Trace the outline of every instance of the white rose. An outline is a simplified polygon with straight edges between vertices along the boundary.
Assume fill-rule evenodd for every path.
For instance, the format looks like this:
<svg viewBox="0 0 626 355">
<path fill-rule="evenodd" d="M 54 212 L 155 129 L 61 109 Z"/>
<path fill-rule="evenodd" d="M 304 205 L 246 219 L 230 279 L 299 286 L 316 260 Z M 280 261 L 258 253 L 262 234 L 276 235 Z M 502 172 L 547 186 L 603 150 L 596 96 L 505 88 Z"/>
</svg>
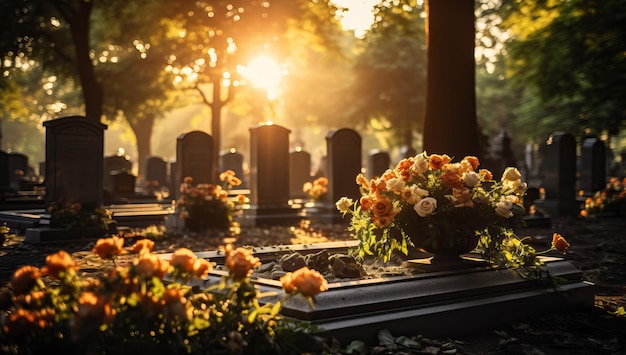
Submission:
<svg viewBox="0 0 626 355">
<path fill-rule="evenodd" d="M 340 212 L 344 213 L 348 212 L 348 211 L 353 204 L 353 200 L 349 198 L 345 197 L 341 197 L 336 203 L 336 207 Z"/>
<path fill-rule="evenodd" d="M 513 215 L 511 211 L 512 203 L 506 200 L 502 200 L 496 204 L 495 210 L 498 215 L 504 218 L 509 218 Z"/>
<path fill-rule="evenodd" d="M 417 174 L 421 174 L 429 170 L 429 164 L 428 159 L 423 153 L 418 155 L 414 158 L 414 162 L 410 169 Z"/>
<path fill-rule="evenodd" d="M 405 183 L 403 179 L 399 178 L 395 177 L 397 178 L 393 178 L 386 181 L 386 187 L 388 191 L 395 192 L 399 193 L 403 191 L 405 187 Z"/>
<path fill-rule="evenodd" d="M 434 213 L 437 207 L 437 201 L 435 198 L 429 197 L 425 197 L 427 198 L 424 198 L 414 205 L 414 209 L 416 212 L 420 217 L 425 217 Z"/>
<path fill-rule="evenodd" d="M 462 177 L 464 184 L 468 187 L 473 187 L 480 181 L 480 177 L 477 173 L 473 171 L 471 171 L 463 173 Z"/>
<path fill-rule="evenodd" d="M 506 168 L 503 174 L 501 179 L 502 181 L 506 180 L 511 181 L 516 181 L 521 179 L 521 174 L 518 169 L 517 169 L 513 167 L 509 167 L 507 168 Z"/>
</svg>

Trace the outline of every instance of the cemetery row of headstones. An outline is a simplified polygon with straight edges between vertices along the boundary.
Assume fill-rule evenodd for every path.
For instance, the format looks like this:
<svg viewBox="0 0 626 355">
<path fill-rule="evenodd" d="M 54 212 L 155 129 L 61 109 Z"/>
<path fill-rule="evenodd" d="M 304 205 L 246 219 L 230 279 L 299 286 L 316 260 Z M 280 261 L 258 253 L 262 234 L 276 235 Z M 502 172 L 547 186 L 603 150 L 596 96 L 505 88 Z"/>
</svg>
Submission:
<svg viewBox="0 0 626 355">
<path fill-rule="evenodd" d="M 131 174 L 132 164 L 126 156 L 102 157 L 102 144 L 105 125 L 78 117 L 68 117 L 46 122 L 46 163 L 41 165 L 46 177 L 46 202 L 56 201 L 61 197 L 102 204 L 104 191 L 123 196 L 132 196 L 135 191 L 136 177 Z M 313 178 L 310 154 L 300 149 L 290 152 L 289 130 L 278 125 L 268 124 L 250 128 L 250 151 L 249 170 L 244 172 L 244 155 L 233 150 L 221 155 L 221 170 L 231 169 L 246 182 L 246 187 L 250 189 L 250 201 L 253 206 L 285 206 L 290 199 L 306 197 L 301 187 Z M 541 163 L 537 162 L 535 150 L 525 157 L 524 164 L 529 178 L 546 190 L 544 207 L 558 214 L 574 213 L 576 192 L 579 188 L 590 194 L 603 188 L 607 177 L 606 150 L 602 141 L 595 138 L 586 139 L 582 145 L 580 158 L 577 162 L 575 138 L 567 133 L 555 132 L 543 149 Z M 365 170 L 368 177 L 379 175 L 392 164 L 389 152 L 371 151 L 367 158 L 366 168 L 362 170 L 361 149 L 361 136 L 352 129 L 340 129 L 329 133 L 327 137 L 327 156 L 319 171 L 330 180 L 324 202 L 329 204 L 343 196 L 358 198 L 359 193 L 353 177 Z M 217 175 L 212 161 L 214 145 L 212 137 L 204 132 L 194 131 L 178 136 L 176 146 L 176 162 L 169 164 L 161 157 L 150 157 L 146 163 L 145 183 L 151 188 L 166 186 L 174 193 L 184 177 L 192 177 L 195 183 L 215 183 Z M 29 171 L 28 160 L 24 155 L 1 153 L 0 166 L 5 173 L 0 175 L 0 186 L 12 185 L 7 171 Z M 402 151 L 403 157 L 415 154 L 414 150 L 406 149 Z M 504 145 L 500 150 L 508 151 Z"/>
</svg>

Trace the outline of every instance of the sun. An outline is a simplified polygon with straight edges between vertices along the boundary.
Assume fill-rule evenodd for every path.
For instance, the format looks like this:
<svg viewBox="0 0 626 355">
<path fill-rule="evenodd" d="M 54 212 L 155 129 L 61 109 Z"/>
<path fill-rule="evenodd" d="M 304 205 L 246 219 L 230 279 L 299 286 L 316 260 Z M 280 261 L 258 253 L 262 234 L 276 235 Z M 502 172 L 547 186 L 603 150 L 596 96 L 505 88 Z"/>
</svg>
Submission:
<svg viewBox="0 0 626 355">
<path fill-rule="evenodd" d="M 271 100 L 277 98 L 282 77 L 284 72 L 275 60 L 268 56 L 262 55 L 254 58 L 244 67 L 242 66 L 238 68 L 238 72 L 248 79 L 254 87 L 260 88 L 266 91 L 267 98 Z"/>
</svg>

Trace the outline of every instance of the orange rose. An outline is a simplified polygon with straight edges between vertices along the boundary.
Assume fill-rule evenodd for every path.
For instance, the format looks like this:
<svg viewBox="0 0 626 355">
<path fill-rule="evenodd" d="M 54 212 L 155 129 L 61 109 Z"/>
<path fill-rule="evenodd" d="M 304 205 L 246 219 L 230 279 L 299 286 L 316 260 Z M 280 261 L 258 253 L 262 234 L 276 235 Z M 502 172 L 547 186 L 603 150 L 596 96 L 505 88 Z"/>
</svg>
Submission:
<svg viewBox="0 0 626 355">
<path fill-rule="evenodd" d="M 225 265 L 235 277 L 239 279 L 247 277 L 255 267 L 261 266 L 260 260 L 256 257 L 254 257 L 251 250 L 242 248 L 235 249 L 231 243 L 226 246 L 226 252 Z"/>
<path fill-rule="evenodd" d="M 359 173 L 356 178 L 356 183 L 363 188 L 369 190 L 370 183 L 365 176 L 361 173 Z"/>
<path fill-rule="evenodd" d="M 42 273 L 49 275 L 58 279 L 61 272 L 67 272 L 76 268 L 74 261 L 70 255 L 62 250 L 54 254 L 48 255 L 46 258 L 46 265 L 42 269 Z"/>
<path fill-rule="evenodd" d="M 314 270 L 310 270 L 306 266 L 291 273 L 285 275 L 280 279 L 285 291 L 289 293 L 293 292 L 296 290 L 306 297 L 312 297 L 324 291 L 328 290 L 328 283 L 320 273 Z"/>
<path fill-rule="evenodd" d="M 429 164 L 432 170 L 437 170 L 441 169 L 444 165 L 450 163 L 451 159 L 447 154 L 441 155 L 434 154 L 429 157 Z"/>
<path fill-rule="evenodd" d="M 136 273 L 142 276 L 147 277 L 151 277 L 155 276 L 161 279 L 164 277 L 167 272 L 169 265 L 167 261 L 162 259 L 155 255 L 149 254 L 141 254 L 138 258 L 133 261 L 134 268 Z"/>
<path fill-rule="evenodd" d="M 170 261 L 170 265 L 171 265 L 183 272 L 192 273 L 194 269 L 194 264 L 197 258 L 197 256 L 190 249 L 184 248 L 180 248 L 173 253 Z"/>
<path fill-rule="evenodd" d="M 131 252 L 135 254 L 137 254 L 150 253 L 152 250 L 154 246 L 154 241 L 153 241 L 149 239 L 142 239 L 138 241 L 128 250 Z"/>
<path fill-rule="evenodd" d="M 210 270 L 211 272 L 212 268 L 212 265 L 207 259 L 201 258 L 199 258 L 194 261 L 193 270 L 194 275 L 200 278 L 203 278 L 207 276 Z"/>
<path fill-rule="evenodd" d="M 479 172 L 479 176 L 481 176 L 484 181 L 490 181 L 493 179 L 493 175 L 489 170 L 485 169 L 480 169 Z"/>
<path fill-rule="evenodd" d="M 480 164 L 478 158 L 474 156 L 466 156 L 464 159 L 464 161 L 468 162 L 471 166 L 474 171 L 477 169 Z"/>
<path fill-rule="evenodd" d="M 124 239 L 120 237 L 114 236 L 110 238 L 102 238 L 97 241 L 95 246 L 93 252 L 100 256 L 100 258 L 105 259 L 110 259 L 114 256 L 122 253 L 123 251 Z"/>
<path fill-rule="evenodd" d="M 40 270 L 36 267 L 27 265 L 21 267 L 14 272 L 11 282 L 13 286 L 13 293 L 17 295 L 25 294 L 29 292 L 36 285 L 37 281 L 41 276 Z"/>
<path fill-rule="evenodd" d="M 362 210 L 367 211 L 371 209 L 373 205 L 374 201 L 371 196 L 363 196 L 360 198 L 360 202 Z"/>
<path fill-rule="evenodd" d="M 463 181 L 461 176 L 451 171 L 447 171 L 440 175 L 444 185 L 451 187 L 455 189 L 462 189 L 464 185 Z"/>
<path fill-rule="evenodd" d="M 387 216 L 393 213 L 393 206 L 391 200 L 388 199 L 383 197 L 380 197 L 373 202 L 372 207 L 372 211 L 375 216 L 381 216 L 379 217 Z"/>
<path fill-rule="evenodd" d="M 571 246 L 570 245 L 559 233 L 554 233 L 553 236 L 552 247 L 557 251 L 563 253 L 561 254 L 566 254 L 567 249 Z"/>
<path fill-rule="evenodd" d="M 376 227 L 381 228 L 383 228 L 389 226 L 393 220 L 394 215 L 386 216 L 375 216 L 377 215 L 372 216 L 372 221 Z"/>
</svg>

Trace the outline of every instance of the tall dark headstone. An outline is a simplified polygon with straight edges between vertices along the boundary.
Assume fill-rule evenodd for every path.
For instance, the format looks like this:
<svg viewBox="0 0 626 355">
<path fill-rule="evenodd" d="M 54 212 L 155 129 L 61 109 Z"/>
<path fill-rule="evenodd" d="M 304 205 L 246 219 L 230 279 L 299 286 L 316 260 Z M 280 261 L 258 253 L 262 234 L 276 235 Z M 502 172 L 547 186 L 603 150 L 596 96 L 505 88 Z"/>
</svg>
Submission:
<svg viewBox="0 0 626 355">
<path fill-rule="evenodd" d="M 178 137 L 176 149 L 176 173 L 175 175 L 177 180 L 174 186 L 180 186 L 185 177 L 191 177 L 194 184 L 213 183 L 217 183 L 214 179 L 215 174 L 213 161 L 214 141 L 211 135 L 201 131 L 192 131 Z"/>
<path fill-rule="evenodd" d="M 385 151 L 372 150 L 368 156 L 367 177 L 371 179 L 376 177 L 380 177 L 386 170 L 390 168 L 391 163 L 391 159 L 389 153 Z"/>
<path fill-rule="evenodd" d="M 289 138 L 290 130 L 276 124 L 263 124 L 250 129 L 250 200 L 251 206 L 250 210 L 244 211 L 248 220 L 249 224 L 261 225 L 290 224 L 295 222 L 297 212 L 289 206 L 290 183 L 289 178 Z"/>
<path fill-rule="evenodd" d="M 104 131 L 107 126 L 96 121 L 78 116 L 71 116 L 44 122 L 46 130 L 46 160 L 45 167 L 46 205 L 64 199 L 97 206 L 102 205 L 103 197 L 103 153 Z"/>
<path fill-rule="evenodd" d="M 579 188 L 584 191 L 585 195 L 589 196 L 596 192 L 604 189 L 607 181 L 606 154 L 606 150 L 604 142 L 596 138 L 585 138 L 582 144 L 580 166 L 579 172 L 580 176 L 579 184 Z"/>
<path fill-rule="evenodd" d="M 311 170 L 311 154 L 300 149 L 296 149 L 290 153 L 289 158 L 290 180 L 290 197 L 296 199 L 302 199 L 307 198 L 307 193 L 303 191 L 303 185 L 307 182 L 312 181 Z"/>
<path fill-rule="evenodd" d="M 0 201 L 4 200 L 5 196 L 15 190 L 11 188 L 11 183 L 8 158 L 8 153 L 4 152 L 5 151 L 0 151 Z"/>
<path fill-rule="evenodd" d="M 355 179 L 358 174 L 361 173 L 362 163 L 362 138 L 356 131 L 346 128 L 341 129 L 329 132 L 326 138 L 327 143 L 328 175 L 328 198 L 327 202 L 333 205 L 338 200 L 342 197 L 347 197 L 356 200 L 360 198 L 360 191 Z"/>
<path fill-rule="evenodd" d="M 112 193 L 114 189 L 114 182 L 113 175 L 117 174 L 121 172 L 130 172 L 132 169 L 132 163 L 128 157 L 120 155 L 112 155 L 114 156 L 103 157 L 103 188 L 107 191 Z"/>
<path fill-rule="evenodd" d="M 155 182 L 160 186 L 167 186 L 168 180 L 168 171 L 167 163 L 162 157 L 150 156 L 146 161 L 146 168 L 145 170 L 146 174 L 145 179 L 146 181 Z"/>
<path fill-rule="evenodd" d="M 233 171 L 235 174 L 235 176 L 242 180 L 242 184 L 240 186 L 242 189 L 248 185 L 245 181 L 244 170 L 243 163 L 244 165 L 244 158 L 243 154 L 239 153 L 235 149 L 231 149 L 231 150 L 221 155 L 221 162 L 220 173 L 229 170 Z"/>
<path fill-rule="evenodd" d="M 28 173 L 29 167 L 29 161 L 28 157 L 24 154 L 18 153 L 9 153 L 8 157 L 8 161 L 11 181 L 11 185 L 16 189 L 20 189 L 20 181 L 25 180 Z"/>
<path fill-rule="evenodd" d="M 568 133 L 559 131 L 553 133 L 549 138 L 545 147 L 544 166 L 544 178 L 545 198 L 541 207 L 549 214 L 565 216 L 575 216 L 578 212 L 578 207 L 576 203 L 576 143 L 574 137 Z"/>
<path fill-rule="evenodd" d="M 417 154 L 417 152 L 413 147 L 409 146 L 402 146 L 400 149 L 400 159 L 403 159 L 413 157 Z"/>
</svg>

